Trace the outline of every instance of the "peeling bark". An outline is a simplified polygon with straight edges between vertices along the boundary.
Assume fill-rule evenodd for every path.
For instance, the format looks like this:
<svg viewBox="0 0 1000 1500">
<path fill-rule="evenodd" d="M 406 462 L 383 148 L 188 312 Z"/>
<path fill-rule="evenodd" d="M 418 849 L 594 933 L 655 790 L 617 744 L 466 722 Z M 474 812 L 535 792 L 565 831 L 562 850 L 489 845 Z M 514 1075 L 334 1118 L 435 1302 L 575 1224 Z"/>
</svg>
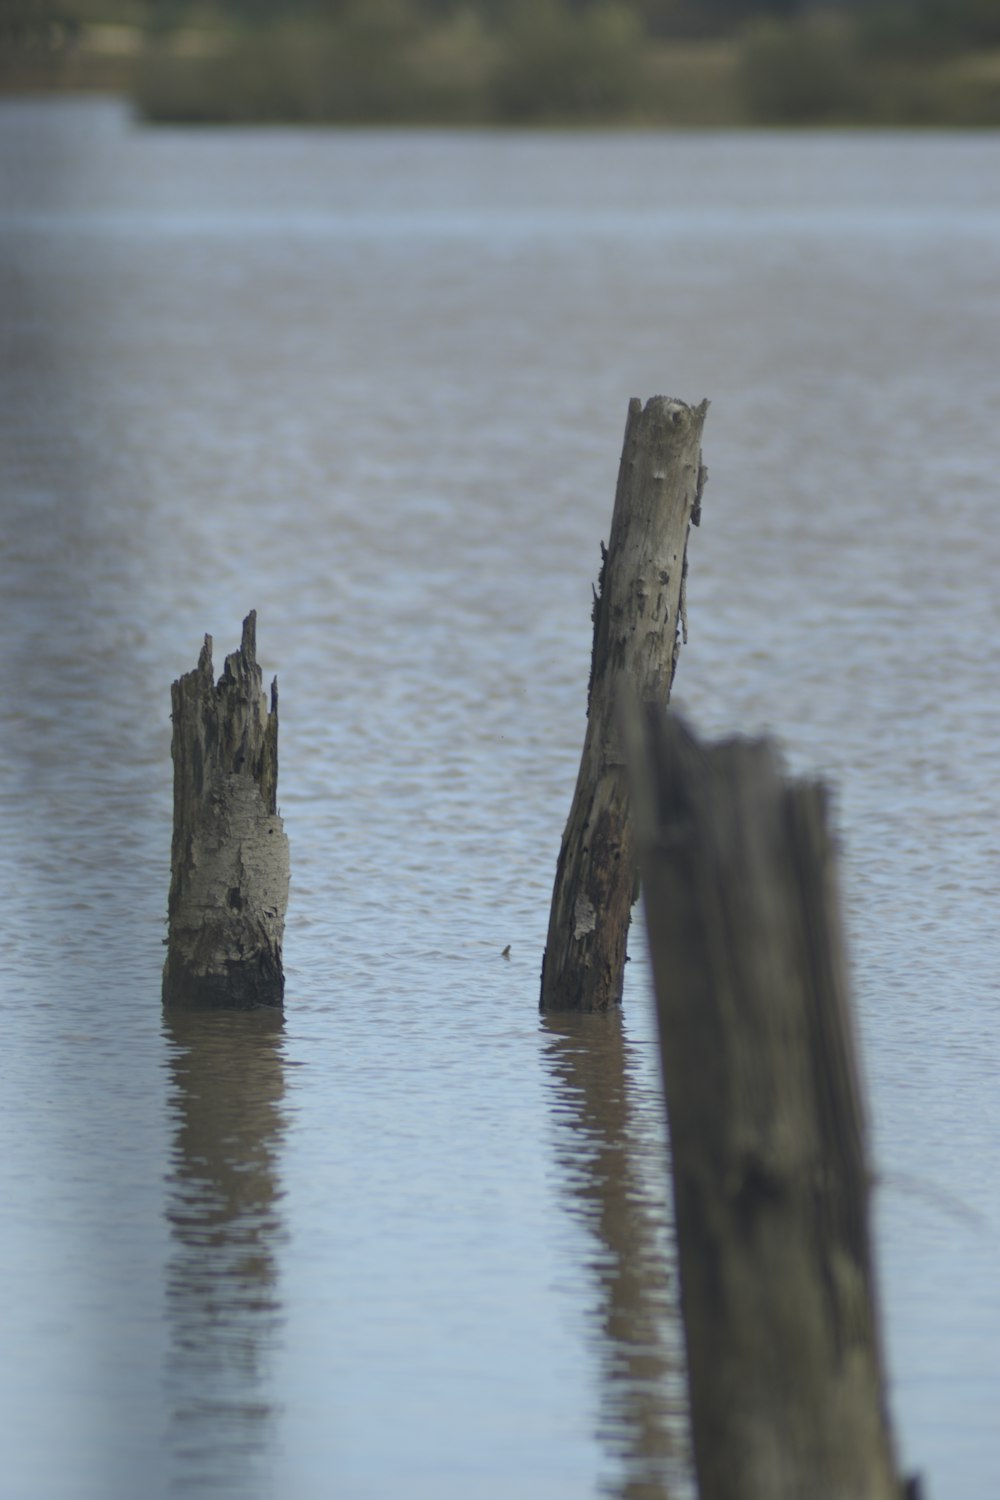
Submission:
<svg viewBox="0 0 1000 1500">
<path fill-rule="evenodd" d="M 708 402 L 692 407 L 671 398 L 653 397 L 644 406 L 636 397 L 630 401 L 609 543 L 602 551 L 602 566 L 593 608 L 594 636 L 588 692 L 588 722 L 577 782 L 558 860 L 541 979 L 541 1010 L 602 1010 L 621 1001 L 628 929 L 637 890 L 628 786 L 617 723 L 621 687 L 641 702 L 667 703 L 682 639 L 686 639 L 685 588 L 689 526 L 698 523 L 706 472 L 701 463 L 700 443 Z"/>
<path fill-rule="evenodd" d="M 252 611 L 244 621 L 241 648 L 227 658 L 218 684 L 214 682 L 211 637 L 206 636 L 196 669 L 172 684 L 174 819 L 166 965 L 162 982 L 165 1004 L 244 1009 L 260 1005 L 281 1006 L 283 998 L 282 942 L 289 881 L 289 847 L 277 809 L 278 743 L 278 681 L 272 682 L 270 710 L 262 690 L 262 674 L 256 659 L 256 614 Z"/>
</svg>

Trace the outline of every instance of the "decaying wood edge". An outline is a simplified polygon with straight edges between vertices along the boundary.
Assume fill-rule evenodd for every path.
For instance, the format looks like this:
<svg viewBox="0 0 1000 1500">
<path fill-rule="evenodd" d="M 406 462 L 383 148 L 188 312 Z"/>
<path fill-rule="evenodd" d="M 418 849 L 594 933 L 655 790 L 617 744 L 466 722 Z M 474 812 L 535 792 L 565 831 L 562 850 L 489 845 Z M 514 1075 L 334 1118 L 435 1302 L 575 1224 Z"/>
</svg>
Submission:
<svg viewBox="0 0 1000 1500">
<path fill-rule="evenodd" d="M 289 883 L 289 848 L 277 806 L 278 762 L 278 679 L 273 680 L 268 707 L 256 654 L 256 613 L 252 610 L 244 621 L 240 648 L 227 657 L 219 682 L 214 682 L 211 637 L 206 635 L 196 668 L 172 685 L 174 809 L 166 960 L 163 979 L 163 1002 L 176 1006 L 245 1008 L 283 1004 L 282 944 Z"/>
<path fill-rule="evenodd" d="M 642 702 L 667 703 L 681 646 L 687 635 L 686 606 L 687 551 L 691 525 L 699 524 L 706 473 L 701 457 L 701 438 L 709 402 L 694 406 L 658 395 L 644 405 L 636 398 L 630 400 L 608 547 L 602 550 L 602 565 L 593 607 L 593 642 L 587 704 L 587 726 L 577 781 L 558 857 L 540 985 L 541 1010 L 601 1010 L 621 1001 L 631 909 L 637 892 L 629 788 L 619 741 L 616 704 L 624 685 Z"/>
</svg>

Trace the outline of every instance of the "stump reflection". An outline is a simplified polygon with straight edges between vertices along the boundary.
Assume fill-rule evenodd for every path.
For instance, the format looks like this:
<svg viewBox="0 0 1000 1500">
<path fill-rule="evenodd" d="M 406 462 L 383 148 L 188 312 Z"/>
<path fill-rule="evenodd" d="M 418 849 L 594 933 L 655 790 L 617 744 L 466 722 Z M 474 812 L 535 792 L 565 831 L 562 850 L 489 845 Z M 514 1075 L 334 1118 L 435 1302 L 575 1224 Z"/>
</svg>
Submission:
<svg viewBox="0 0 1000 1500">
<path fill-rule="evenodd" d="M 248 1012 L 164 1012 L 163 1026 L 171 1047 L 170 1070 L 173 1087 L 174 1139 L 166 1209 L 171 1232 L 171 1251 L 166 1270 L 166 1311 L 170 1340 L 166 1371 L 170 1443 L 177 1472 L 190 1492 L 246 1496 L 257 1491 L 261 1463 L 274 1437 L 267 1367 L 282 1321 L 276 1253 L 283 1236 L 278 1159 L 284 1130 L 281 1011 L 262 1009 Z"/>
<path fill-rule="evenodd" d="M 621 1013 L 612 1009 L 604 1013 L 547 1015 L 542 1018 L 552 1079 L 551 1101 L 560 1183 L 564 1185 L 569 1213 L 587 1228 L 596 1242 L 592 1266 L 596 1291 L 592 1317 L 601 1366 L 599 1440 L 611 1463 L 602 1491 L 621 1500 L 680 1500 L 691 1493 L 687 1404 L 682 1342 L 676 1308 L 674 1252 L 669 1230 L 668 1175 L 661 1141 L 637 1127 L 636 1047 L 625 1038 Z M 657 1121 L 663 1110 L 657 1098 L 649 1120 Z"/>
</svg>

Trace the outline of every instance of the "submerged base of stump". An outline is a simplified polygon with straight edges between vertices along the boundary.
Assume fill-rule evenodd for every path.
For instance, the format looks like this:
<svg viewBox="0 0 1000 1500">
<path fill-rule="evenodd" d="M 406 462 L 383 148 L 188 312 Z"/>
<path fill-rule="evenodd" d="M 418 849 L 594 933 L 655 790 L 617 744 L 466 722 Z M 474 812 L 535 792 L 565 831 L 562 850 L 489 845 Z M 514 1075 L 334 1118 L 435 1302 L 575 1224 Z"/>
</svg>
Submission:
<svg viewBox="0 0 1000 1500">
<path fill-rule="evenodd" d="M 289 846 L 277 808 L 278 682 L 272 683 L 270 709 L 262 689 L 262 674 L 256 659 L 255 611 L 245 619 L 240 649 L 228 657 L 218 683 L 214 681 L 211 637 L 206 636 L 197 667 L 172 684 L 174 822 L 166 963 L 163 978 L 164 1004 L 194 1008 L 250 1008 L 283 1004 L 282 942 L 289 883 Z"/>
</svg>

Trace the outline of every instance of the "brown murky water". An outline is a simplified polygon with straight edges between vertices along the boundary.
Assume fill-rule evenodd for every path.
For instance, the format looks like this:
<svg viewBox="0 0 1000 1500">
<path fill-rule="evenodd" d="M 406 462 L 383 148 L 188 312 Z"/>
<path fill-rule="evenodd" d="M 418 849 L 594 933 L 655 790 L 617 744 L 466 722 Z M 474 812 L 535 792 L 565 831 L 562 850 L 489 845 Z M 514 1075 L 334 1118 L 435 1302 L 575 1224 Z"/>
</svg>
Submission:
<svg viewBox="0 0 1000 1500">
<path fill-rule="evenodd" d="M 794 763 L 838 782 L 847 899 L 880 1174 L 877 1219 L 895 1410 L 908 1466 L 923 1466 L 933 1495 L 991 1496 L 999 1468 L 1000 998 L 997 937 L 1000 533 L 996 520 L 1000 361 L 1000 143 L 995 136 L 587 135 L 142 131 L 112 103 L 9 101 L 0 106 L 3 778 L 0 782 L 0 983 L 6 1016 L 1 1092 L 4 1480 L 19 1500 L 173 1495 L 433 1500 L 688 1495 L 680 1340 L 675 1321 L 661 1113 L 641 933 L 636 931 L 623 1019 L 539 1022 L 536 989 L 554 863 L 582 740 L 591 602 L 629 395 L 709 396 L 705 519 L 691 546 L 690 640 L 679 665 L 678 696 L 706 730 L 773 728 Z M 282 807 L 293 859 L 284 1024 L 237 1016 L 164 1021 L 158 1006 L 170 817 L 169 685 L 213 632 L 217 666 L 255 606 L 261 656 L 282 684 Z"/>
</svg>

